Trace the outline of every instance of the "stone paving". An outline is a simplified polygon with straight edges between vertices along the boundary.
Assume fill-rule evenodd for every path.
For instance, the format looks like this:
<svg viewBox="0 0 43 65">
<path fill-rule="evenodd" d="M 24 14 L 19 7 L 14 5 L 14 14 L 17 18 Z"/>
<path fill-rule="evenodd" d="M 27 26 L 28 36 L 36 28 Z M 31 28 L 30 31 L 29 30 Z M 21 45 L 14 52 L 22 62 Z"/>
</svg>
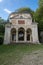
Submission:
<svg viewBox="0 0 43 65">
<path fill-rule="evenodd" d="M 24 54 L 23 58 L 17 63 L 14 65 L 43 65 L 43 50 L 39 50 L 34 52 L 33 52 L 29 54 Z"/>
</svg>

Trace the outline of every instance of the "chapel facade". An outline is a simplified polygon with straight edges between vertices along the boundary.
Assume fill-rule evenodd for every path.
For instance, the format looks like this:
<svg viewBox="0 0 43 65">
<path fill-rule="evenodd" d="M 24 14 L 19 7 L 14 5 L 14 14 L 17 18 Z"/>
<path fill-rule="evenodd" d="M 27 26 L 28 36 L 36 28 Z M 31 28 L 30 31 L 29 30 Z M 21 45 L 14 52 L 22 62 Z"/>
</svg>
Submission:
<svg viewBox="0 0 43 65">
<path fill-rule="evenodd" d="M 34 44 L 39 43 L 38 34 L 38 23 L 34 22 L 32 22 L 32 18 L 31 14 L 27 13 L 11 13 L 8 18 L 8 22 L 5 26 L 5 31 L 4 40 L 4 44 L 10 44 L 15 43 L 13 44 L 18 43 L 36 43 Z"/>
</svg>

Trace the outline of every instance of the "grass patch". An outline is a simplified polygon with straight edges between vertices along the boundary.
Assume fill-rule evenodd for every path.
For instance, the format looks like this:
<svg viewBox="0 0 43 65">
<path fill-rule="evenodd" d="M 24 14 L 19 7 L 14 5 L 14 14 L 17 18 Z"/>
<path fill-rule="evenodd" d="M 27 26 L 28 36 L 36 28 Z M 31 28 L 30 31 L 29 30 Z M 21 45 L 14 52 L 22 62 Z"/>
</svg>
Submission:
<svg viewBox="0 0 43 65">
<path fill-rule="evenodd" d="M 28 53 L 28 54 L 32 52 L 37 50 L 41 50 L 42 49 L 43 51 L 43 45 L 38 45 L 26 44 L 18 44 L 16 45 L 0 45 L 0 65 L 15 65 L 18 61 L 19 63 L 19 61 L 23 56 L 23 55 Z"/>
</svg>

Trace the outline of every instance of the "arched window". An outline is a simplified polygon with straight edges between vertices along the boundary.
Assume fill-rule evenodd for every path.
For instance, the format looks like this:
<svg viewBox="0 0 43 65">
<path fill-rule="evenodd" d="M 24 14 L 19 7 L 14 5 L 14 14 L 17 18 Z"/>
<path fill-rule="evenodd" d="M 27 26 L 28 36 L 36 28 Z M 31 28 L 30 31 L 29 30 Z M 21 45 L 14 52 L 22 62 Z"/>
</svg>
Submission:
<svg viewBox="0 0 43 65">
<path fill-rule="evenodd" d="M 13 28 L 11 30 L 12 41 L 16 41 L 16 30 L 17 29 Z"/>
<path fill-rule="evenodd" d="M 28 28 L 26 32 L 27 32 L 27 41 L 30 41 L 32 32 L 30 28 Z"/>
<path fill-rule="evenodd" d="M 18 40 L 20 41 L 24 41 L 25 32 L 24 27 L 23 29 L 22 27 L 18 29 Z"/>
</svg>

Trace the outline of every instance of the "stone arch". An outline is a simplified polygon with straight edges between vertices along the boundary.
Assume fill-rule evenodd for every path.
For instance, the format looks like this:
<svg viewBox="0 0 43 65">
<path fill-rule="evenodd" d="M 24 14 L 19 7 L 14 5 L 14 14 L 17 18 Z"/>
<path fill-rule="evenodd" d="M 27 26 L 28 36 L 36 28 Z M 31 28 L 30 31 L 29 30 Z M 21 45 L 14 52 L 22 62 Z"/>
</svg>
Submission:
<svg viewBox="0 0 43 65">
<path fill-rule="evenodd" d="M 32 31 L 29 27 L 26 31 L 26 34 L 27 38 L 26 36 L 27 41 L 30 41 L 31 39 Z"/>
<path fill-rule="evenodd" d="M 11 35 L 12 39 L 11 37 L 12 41 L 16 41 L 16 30 L 17 29 L 13 28 L 11 30 Z"/>
<path fill-rule="evenodd" d="M 25 33 L 25 29 L 22 27 L 21 26 L 18 30 L 18 40 L 20 41 L 24 41 Z"/>
</svg>

